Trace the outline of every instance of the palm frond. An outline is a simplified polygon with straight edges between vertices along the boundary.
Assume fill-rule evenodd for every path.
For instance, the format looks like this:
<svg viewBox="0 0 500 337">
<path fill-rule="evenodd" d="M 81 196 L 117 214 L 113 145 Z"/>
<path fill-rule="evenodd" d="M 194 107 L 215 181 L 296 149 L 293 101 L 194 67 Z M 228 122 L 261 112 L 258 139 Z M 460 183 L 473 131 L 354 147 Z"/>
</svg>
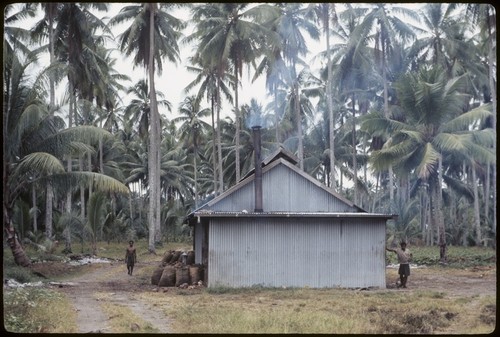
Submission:
<svg viewBox="0 0 500 337">
<path fill-rule="evenodd" d="M 443 180 L 449 188 L 450 188 L 456 192 L 460 195 L 466 197 L 469 202 L 473 202 L 474 200 L 474 195 L 472 186 L 469 185 L 463 182 L 462 180 L 454 178 L 444 174 L 443 176 Z"/>
<path fill-rule="evenodd" d="M 491 117 L 492 113 L 492 104 L 485 104 L 478 107 L 468 111 L 449 121 L 444 123 L 440 127 L 440 131 L 443 132 L 464 131 L 469 130 L 475 125 L 483 121 L 487 118 Z"/>
<path fill-rule="evenodd" d="M 461 152 L 465 150 L 464 142 L 469 138 L 467 134 L 457 134 L 445 133 L 443 132 L 438 134 L 434 138 L 433 143 L 436 148 L 440 149 L 440 152 L 444 153 L 447 152 Z"/>
<path fill-rule="evenodd" d="M 97 235 L 103 222 L 102 219 L 104 214 L 106 203 L 106 199 L 105 194 L 98 192 L 92 194 L 89 201 L 87 209 L 87 217 L 88 219 L 87 224 L 89 233 L 95 238 Z"/>
<path fill-rule="evenodd" d="M 61 173 L 65 171 L 64 167 L 61 161 L 56 157 L 48 153 L 44 152 L 37 152 L 26 155 L 20 162 L 16 168 L 15 175 L 21 175 L 25 174 L 29 172 L 36 173 L 37 176 L 46 176 L 58 173 Z"/>
<path fill-rule="evenodd" d="M 73 188 L 81 186 L 87 187 L 92 186 L 95 191 L 128 194 L 129 192 L 128 187 L 121 182 L 111 177 L 99 173 L 78 171 L 73 171 L 69 172 L 58 173 L 39 178 L 41 183 L 51 181 L 55 188 L 61 189 L 61 193 L 65 193 Z"/>
<path fill-rule="evenodd" d="M 416 168 L 416 172 L 418 177 L 425 180 L 434 173 L 437 169 L 437 164 L 440 157 L 439 151 L 438 153 L 431 143 L 427 143 L 423 148 L 422 159 L 420 163 Z"/>
</svg>

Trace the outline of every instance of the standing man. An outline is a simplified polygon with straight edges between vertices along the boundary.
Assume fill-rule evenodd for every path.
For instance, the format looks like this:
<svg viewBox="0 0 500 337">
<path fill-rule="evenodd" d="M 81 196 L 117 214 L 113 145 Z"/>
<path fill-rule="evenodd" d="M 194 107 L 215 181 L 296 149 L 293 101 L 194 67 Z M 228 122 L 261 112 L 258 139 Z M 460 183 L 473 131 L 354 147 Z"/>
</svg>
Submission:
<svg viewBox="0 0 500 337">
<path fill-rule="evenodd" d="M 409 263 L 412 259 L 412 253 L 406 247 L 406 242 L 402 241 L 400 244 L 401 248 L 397 248 L 393 249 L 386 247 L 386 250 L 393 252 L 397 254 L 399 265 L 400 263 L 399 269 L 399 273 L 400 277 L 401 287 L 406 288 L 407 279 L 410 274 L 410 268 Z"/>
<path fill-rule="evenodd" d="M 134 246 L 134 241 L 130 240 L 132 241 L 129 241 L 129 245 L 126 250 L 125 260 L 127 267 L 129 276 L 130 275 L 132 275 L 133 270 L 135 262 L 136 262 L 136 249 Z"/>
</svg>

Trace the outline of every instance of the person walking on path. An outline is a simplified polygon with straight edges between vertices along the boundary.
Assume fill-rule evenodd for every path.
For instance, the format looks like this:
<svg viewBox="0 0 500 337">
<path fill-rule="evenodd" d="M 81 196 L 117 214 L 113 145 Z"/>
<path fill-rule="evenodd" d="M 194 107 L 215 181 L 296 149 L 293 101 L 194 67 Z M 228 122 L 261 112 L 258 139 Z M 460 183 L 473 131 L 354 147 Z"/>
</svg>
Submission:
<svg viewBox="0 0 500 337">
<path fill-rule="evenodd" d="M 401 249 L 397 247 L 393 249 L 386 247 L 386 250 L 396 253 L 398 258 L 398 263 L 400 264 L 399 268 L 400 282 L 400 286 L 405 289 L 406 287 L 407 280 L 410 274 L 410 268 L 409 264 L 413 258 L 412 254 L 409 249 L 406 248 L 406 242 L 402 241 L 400 244 Z"/>
<path fill-rule="evenodd" d="M 125 261 L 127 266 L 128 274 L 131 275 L 133 271 L 134 265 L 136 261 L 136 249 L 134 246 L 134 241 L 130 240 L 132 241 L 129 241 L 129 245 L 126 250 Z"/>
</svg>

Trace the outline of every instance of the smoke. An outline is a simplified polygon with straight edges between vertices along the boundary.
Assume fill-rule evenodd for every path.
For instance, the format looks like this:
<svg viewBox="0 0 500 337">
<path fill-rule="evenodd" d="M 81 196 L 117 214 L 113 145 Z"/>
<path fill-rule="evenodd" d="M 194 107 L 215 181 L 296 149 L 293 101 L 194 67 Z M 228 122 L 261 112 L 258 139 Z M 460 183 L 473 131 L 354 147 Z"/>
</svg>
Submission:
<svg viewBox="0 0 500 337">
<path fill-rule="evenodd" d="M 269 128 L 272 124 L 271 118 L 268 114 L 264 113 L 264 110 L 261 104 L 257 102 L 256 98 L 252 98 L 249 105 L 243 105 L 241 109 L 244 120 L 245 126 L 250 129 L 255 126 L 259 126 L 263 129 Z"/>
</svg>

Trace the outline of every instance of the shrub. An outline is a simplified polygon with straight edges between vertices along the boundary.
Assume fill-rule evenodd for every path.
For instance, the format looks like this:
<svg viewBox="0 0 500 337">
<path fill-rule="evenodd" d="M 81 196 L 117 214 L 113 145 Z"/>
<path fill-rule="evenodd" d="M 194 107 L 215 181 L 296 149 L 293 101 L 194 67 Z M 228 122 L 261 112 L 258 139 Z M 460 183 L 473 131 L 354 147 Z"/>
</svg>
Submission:
<svg viewBox="0 0 500 337">
<path fill-rule="evenodd" d="M 31 270 L 28 268 L 17 266 L 12 266 L 8 268 L 4 268 L 4 278 L 8 279 L 12 279 L 15 280 L 20 283 L 25 283 L 37 281 L 39 280 L 39 278 L 33 274 Z"/>
<path fill-rule="evenodd" d="M 56 292 L 41 288 L 29 287 L 27 288 L 18 288 L 4 292 L 4 322 L 6 330 L 11 332 L 26 333 L 31 333 L 42 332 L 50 328 L 54 325 L 50 317 L 45 315 L 50 313 L 46 310 L 62 300 L 62 295 Z"/>
</svg>

